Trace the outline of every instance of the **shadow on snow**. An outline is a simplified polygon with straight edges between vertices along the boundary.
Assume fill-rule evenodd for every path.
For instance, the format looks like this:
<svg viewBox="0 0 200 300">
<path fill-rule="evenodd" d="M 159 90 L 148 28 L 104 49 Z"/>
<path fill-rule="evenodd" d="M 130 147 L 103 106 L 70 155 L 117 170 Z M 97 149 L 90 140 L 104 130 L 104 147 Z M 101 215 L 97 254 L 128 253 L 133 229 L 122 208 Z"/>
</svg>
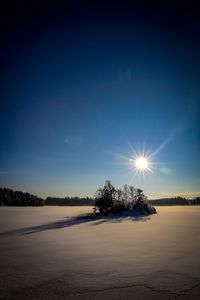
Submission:
<svg viewBox="0 0 200 300">
<path fill-rule="evenodd" d="M 81 215 L 73 217 L 68 217 L 63 220 L 61 220 L 54 222 L 44 224 L 37 226 L 23 228 L 0 233 L 0 236 L 14 234 L 18 234 L 27 235 L 49 230 L 53 230 L 65 228 L 77 225 L 85 224 L 90 223 L 91 226 L 95 226 L 100 225 L 104 223 L 119 223 L 125 221 L 130 220 L 134 222 L 143 222 L 147 221 L 151 218 L 150 215 L 139 215 L 127 212 L 122 214 L 108 215 L 99 215 L 89 214 Z"/>
</svg>

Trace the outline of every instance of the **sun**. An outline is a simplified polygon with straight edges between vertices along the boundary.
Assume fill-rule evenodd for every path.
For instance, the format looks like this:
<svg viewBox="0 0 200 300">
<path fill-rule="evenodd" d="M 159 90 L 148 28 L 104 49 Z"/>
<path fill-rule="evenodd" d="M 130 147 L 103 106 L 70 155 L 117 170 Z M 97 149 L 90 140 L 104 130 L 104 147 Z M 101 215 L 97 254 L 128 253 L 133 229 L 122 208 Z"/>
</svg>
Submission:
<svg viewBox="0 0 200 300">
<path fill-rule="evenodd" d="M 133 171 L 134 169 L 134 173 L 139 174 L 150 173 L 148 172 L 153 173 L 152 166 L 153 168 L 153 163 L 150 155 L 140 154 L 136 154 L 135 152 L 135 155 L 129 161 L 129 166 Z"/>
<path fill-rule="evenodd" d="M 142 175 L 143 178 L 145 178 L 145 174 L 153 174 L 154 176 L 155 166 L 158 163 L 154 161 L 153 153 L 152 155 L 150 152 L 146 152 L 143 150 L 139 151 L 141 152 L 137 152 L 133 149 L 130 149 L 132 150 L 129 154 L 129 156 L 118 155 L 118 160 L 119 158 L 122 162 L 124 164 L 129 168 L 131 175 Z"/>
<path fill-rule="evenodd" d="M 149 164 L 148 158 L 144 157 L 140 156 L 142 157 L 139 157 L 134 160 L 134 164 L 137 170 L 143 172 L 141 171 L 145 171 L 147 168 L 148 170 Z"/>
</svg>

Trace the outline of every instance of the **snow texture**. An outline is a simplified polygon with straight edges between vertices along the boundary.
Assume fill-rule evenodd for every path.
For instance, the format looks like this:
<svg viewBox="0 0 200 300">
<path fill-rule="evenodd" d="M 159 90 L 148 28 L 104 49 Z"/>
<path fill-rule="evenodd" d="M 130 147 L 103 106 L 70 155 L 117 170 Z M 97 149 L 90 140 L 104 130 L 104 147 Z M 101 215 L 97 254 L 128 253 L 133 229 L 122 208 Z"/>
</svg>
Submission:
<svg viewBox="0 0 200 300">
<path fill-rule="evenodd" d="M 100 217 L 91 216 L 92 207 L 17 207 L 0 207 L 0 299 L 12 300 L 75 299 L 199 299 L 200 289 L 200 217 L 200 207 L 195 206 L 187 207 L 156 207 L 158 214 L 149 216 L 133 216 L 129 215 Z"/>
</svg>

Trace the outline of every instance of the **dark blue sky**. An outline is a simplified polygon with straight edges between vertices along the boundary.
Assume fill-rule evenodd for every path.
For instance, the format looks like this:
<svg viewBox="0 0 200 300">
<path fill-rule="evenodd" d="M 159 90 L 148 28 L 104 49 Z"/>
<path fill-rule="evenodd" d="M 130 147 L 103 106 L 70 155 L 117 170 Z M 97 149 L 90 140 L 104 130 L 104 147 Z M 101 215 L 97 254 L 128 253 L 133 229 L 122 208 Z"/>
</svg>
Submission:
<svg viewBox="0 0 200 300">
<path fill-rule="evenodd" d="M 3 26 L 2 71 L 1 81 L 2 85 L 1 112 L 0 184 L 15 189 L 26 190 L 39 195 L 92 195 L 95 191 L 106 179 L 110 179 L 115 185 L 121 186 L 126 183 L 143 188 L 146 194 L 157 197 L 180 193 L 191 196 L 200 192 L 200 124 L 199 120 L 200 98 L 200 22 L 195 8 L 156 7 L 138 6 L 131 7 L 111 6 L 68 6 L 48 7 L 40 3 L 40 6 L 7 8 Z M 131 146 L 139 153 L 144 149 L 149 153 L 156 152 L 152 160 L 157 163 L 153 166 L 154 175 L 130 176 L 130 170 L 120 157 L 131 158 Z"/>
</svg>

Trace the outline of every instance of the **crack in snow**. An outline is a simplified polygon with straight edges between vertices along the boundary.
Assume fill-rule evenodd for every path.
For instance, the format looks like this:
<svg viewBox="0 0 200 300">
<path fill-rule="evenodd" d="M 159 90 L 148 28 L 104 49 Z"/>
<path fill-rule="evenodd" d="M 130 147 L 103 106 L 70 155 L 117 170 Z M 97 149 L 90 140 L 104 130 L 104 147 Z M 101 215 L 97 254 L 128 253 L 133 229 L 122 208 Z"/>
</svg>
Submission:
<svg viewBox="0 0 200 300">
<path fill-rule="evenodd" d="M 200 287 L 200 283 L 198 283 L 194 285 L 189 288 L 181 290 L 180 292 L 186 293 L 189 292 L 198 287 Z"/>
<path fill-rule="evenodd" d="M 97 292 L 97 293 L 100 292 L 109 291 L 118 289 L 122 289 L 138 287 L 142 287 L 148 289 L 149 289 L 153 292 L 159 293 L 163 293 L 172 295 L 176 296 L 180 296 L 184 295 L 181 291 L 178 293 L 169 290 L 165 290 L 157 289 L 155 287 L 144 284 L 139 284 L 140 283 L 136 284 L 132 284 L 123 286 L 115 286 L 106 288 L 98 289 L 93 289 L 89 291 L 74 293 L 69 294 L 72 295 L 76 295 L 81 294 L 79 295 L 89 294 Z"/>
</svg>

